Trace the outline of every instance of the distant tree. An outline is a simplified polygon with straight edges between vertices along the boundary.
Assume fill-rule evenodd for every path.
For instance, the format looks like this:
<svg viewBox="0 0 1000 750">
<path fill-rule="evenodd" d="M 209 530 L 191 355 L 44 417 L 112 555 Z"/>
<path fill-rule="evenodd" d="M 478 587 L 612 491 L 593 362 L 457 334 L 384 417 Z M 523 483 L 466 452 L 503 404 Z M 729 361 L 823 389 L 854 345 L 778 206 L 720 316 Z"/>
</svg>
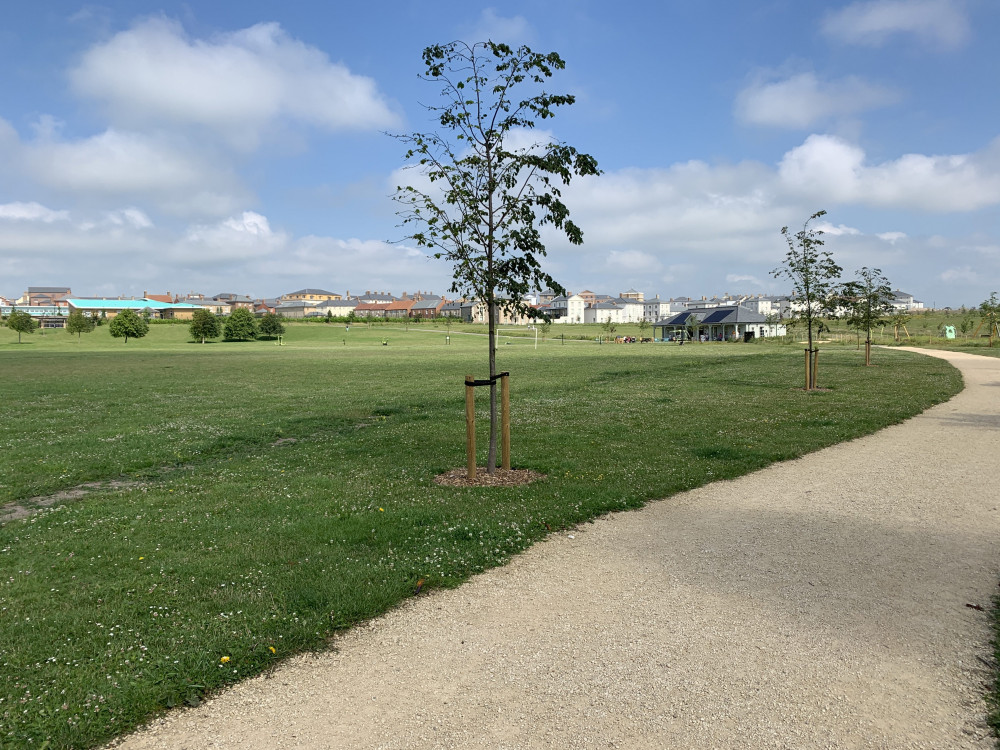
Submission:
<svg viewBox="0 0 1000 750">
<path fill-rule="evenodd" d="M 617 329 L 617 325 L 612 319 L 609 314 L 608 318 L 602 325 L 602 329 L 609 334 L 609 338 L 613 337 Z"/>
<path fill-rule="evenodd" d="M 21 343 L 21 335 L 24 333 L 32 334 L 37 326 L 36 322 L 28 313 L 12 308 L 6 323 L 7 327 L 18 333 L 18 343 Z"/>
<path fill-rule="evenodd" d="M 543 339 L 550 333 L 552 326 L 552 320 L 542 320 L 537 324 Z"/>
<path fill-rule="evenodd" d="M 550 288 L 562 294 L 566 290 L 542 269 L 540 259 L 547 254 L 540 229 L 549 224 L 573 244 L 582 244 L 583 232 L 570 218 L 560 192 L 573 176 L 600 174 L 595 158 L 546 135 L 530 137 L 537 120 L 552 119 L 557 108 L 575 103 L 574 95 L 547 93 L 543 87 L 547 79 L 566 65 L 557 53 L 543 54 L 490 41 L 471 44 L 458 41 L 426 48 L 423 53 L 425 69 L 422 79 L 441 86 L 442 104 L 428 106 L 440 130 L 399 136 L 409 147 L 406 155 L 421 176 L 414 184 L 398 187 L 395 196 L 404 226 L 412 223 L 418 228 L 408 238 L 454 264 L 451 291 L 484 303 L 488 318 L 488 359 L 490 379 L 496 378 L 496 331 L 500 309 L 544 318 L 524 300 L 528 290 Z M 496 380 L 490 388 L 490 433 L 486 473 L 495 473 L 498 424 Z"/>
<path fill-rule="evenodd" d="M 238 308 L 233 310 L 225 321 L 224 330 L 224 336 L 225 340 L 234 341 L 254 340 L 258 334 L 257 322 L 253 314 L 247 308 Z"/>
<path fill-rule="evenodd" d="M 95 326 L 99 327 L 104 324 L 107 320 L 107 316 L 106 311 L 102 310 L 99 316 L 95 322 Z"/>
<path fill-rule="evenodd" d="M 887 317 L 892 313 L 894 296 L 888 280 L 879 269 L 863 267 L 855 272 L 858 279 L 845 283 L 840 290 L 841 303 L 846 310 L 846 321 L 849 326 L 865 334 L 865 365 L 871 366 L 871 333 L 874 328 L 885 324 Z"/>
<path fill-rule="evenodd" d="M 685 324 L 689 338 L 693 341 L 700 341 L 700 321 L 697 316 L 692 313 L 685 320 Z"/>
<path fill-rule="evenodd" d="M 219 320 L 216 315 L 206 308 L 200 308 L 194 311 L 189 328 L 191 335 L 195 340 L 200 340 L 203 345 L 208 338 L 218 338 L 221 334 L 221 326 Z"/>
<path fill-rule="evenodd" d="M 638 322 L 638 327 L 640 334 L 640 338 L 650 327 L 650 322 L 643 316 Z"/>
<path fill-rule="evenodd" d="M 325 319 L 325 323 L 329 324 L 330 323 L 332 322 L 333 318 L 332 310 L 328 309 L 326 313 Z M 262 330 L 263 332 L 263 327 Z"/>
<path fill-rule="evenodd" d="M 909 335 L 905 327 L 906 323 L 910 321 L 911 317 L 905 310 L 898 309 L 889 317 L 889 323 L 893 326 L 894 334 L 894 339 L 896 342 L 900 341 L 900 337 L 899 333 L 901 328 L 909 338 Z"/>
<path fill-rule="evenodd" d="M 285 327 L 282 322 L 282 316 L 276 314 L 268 311 L 261 319 L 259 325 L 260 334 L 267 337 L 272 338 L 276 337 L 285 333 Z M 330 314 L 328 310 L 328 318 L 327 322 L 329 322 Z"/>
<path fill-rule="evenodd" d="M 787 225 L 780 230 L 788 247 L 784 264 L 770 272 L 776 278 L 784 277 L 792 282 L 794 292 L 802 308 L 800 313 L 806 325 L 807 332 L 808 354 L 814 353 L 813 332 L 823 312 L 829 311 L 834 292 L 842 270 L 834 261 L 831 254 L 823 249 L 822 230 L 811 229 L 809 223 L 827 214 L 822 209 L 808 218 L 799 232 L 791 234 Z M 811 390 L 817 387 L 814 367 L 807 367 L 806 390 Z"/>
<path fill-rule="evenodd" d="M 95 326 L 95 320 L 88 316 L 84 315 L 82 311 L 75 309 L 68 316 L 65 327 L 67 333 L 72 334 L 77 334 L 80 341 L 83 332 L 89 333 L 93 331 Z"/>
<path fill-rule="evenodd" d="M 988 325 L 989 339 L 989 346 L 992 347 L 994 338 L 1000 324 L 1000 301 L 997 296 L 997 292 L 992 292 L 989 298 L 980 304 L 979 308 L 979 313 L 981 321 L 980 327 L 984 324 Z"/>
<path fill-rule="evenodd" d="M 959 329 L 963 336 L 963 337 L 967 339 L 969 334 L 973 329 L 974 325 L 974 321 L 971 315 L 966 315 L 962 319 L 959 325 Z"/>
<path fill-rule="evenodd" d="M 109 329 L 111 336 L 117 338 L 124 337 L 126 344 L 129 338 L 142 338 L 149 332 L 149 322 L 131 309 L 126 308 L 120 311 L 110 322 Z"/>
</svg>

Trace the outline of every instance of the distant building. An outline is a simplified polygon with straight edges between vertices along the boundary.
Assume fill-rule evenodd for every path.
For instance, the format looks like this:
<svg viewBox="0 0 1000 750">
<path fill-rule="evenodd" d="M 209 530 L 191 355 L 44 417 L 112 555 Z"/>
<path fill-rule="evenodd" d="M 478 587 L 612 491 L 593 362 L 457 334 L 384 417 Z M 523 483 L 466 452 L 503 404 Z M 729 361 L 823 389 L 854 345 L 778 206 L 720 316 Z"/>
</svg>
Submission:
<svg viewBox="0 0 1000 750">
<path fill-rule="evenodd" d="M 342 300 L 342 295 L 321 289 L 307 288 L 284 294 L 279 298 L 283 302 L 309 302 L 316 303 L 325 301 Z"/>
<path fill-rule="evenodd" d="M 73 295 L 69 287 L 29 287 L 25 293 L 18 301 L 19 304 L 24 304 L 34 306 L 42 306 L 57 305 L 61 302 L 63 307 L 65 304 L 64 299 Z"/>
</svg>

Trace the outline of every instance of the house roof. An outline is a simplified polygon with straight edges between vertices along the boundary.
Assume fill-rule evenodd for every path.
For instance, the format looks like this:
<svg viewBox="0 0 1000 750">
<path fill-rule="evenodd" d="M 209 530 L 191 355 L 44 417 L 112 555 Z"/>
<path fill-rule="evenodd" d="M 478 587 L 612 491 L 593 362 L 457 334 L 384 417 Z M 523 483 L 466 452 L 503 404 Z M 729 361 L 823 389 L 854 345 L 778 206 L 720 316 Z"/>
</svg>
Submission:
<svg viewBox="0 0 1000 750">
<path fill-rule="evenodd" d="M 299 295 L 304 294 L 338 296 L 336 293 L 321 289 L 310 288 L 306 288 L 296 291 L 287 293 L 283 296 Z"/>
<path fill-rule="evenodd" d="M 45 294 L 56 293 L 68 293 L 71 291 L 69 287 L 28 287 L 28 294 L 35 293 Z"/>
<path fill-rule="evenodd" d="M 713 325 L 747 323 L 767 323 L 766 316 L 737 305 L 731 306 L 708 308 L 692 308 L 657 322 L 656 326 L 678 327 L 686 325 L 688 319 L 693 315 L 698 319 L 700 325 Z"/>
</svg>

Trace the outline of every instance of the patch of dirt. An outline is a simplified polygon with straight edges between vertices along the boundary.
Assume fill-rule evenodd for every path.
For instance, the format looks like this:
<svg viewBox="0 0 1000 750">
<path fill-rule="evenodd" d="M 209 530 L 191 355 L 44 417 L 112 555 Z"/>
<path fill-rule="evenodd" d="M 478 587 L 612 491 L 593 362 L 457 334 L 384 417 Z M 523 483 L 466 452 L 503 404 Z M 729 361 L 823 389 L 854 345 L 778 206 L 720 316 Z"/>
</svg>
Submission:
<svg viewBox="0 0 1000 750">
<path fill-rule="evenodd" d="M 288 437 L 284 438 L 280 438 L 271 444 L 272 447 L 275 447 L 287 444 L 293 444 L 297 442 L 297 439 L 293 437 Z"/>
<path fill-rule="evenodd" d="M 514 469 L 506 470 L 498 468 L 493 475 L 487 473 L 485 467 L 477 467 L 476 479 L 472 480 L 468 479 L 466 468 L 450 470 L 433 478 L 435 483 L 444 486 L 473 487 L 496 486 L 523 486 L 539 479 L 546 478 L 544 474 L 528 469 Z"/>
<path fill-rule="evenodd" d="M 55 505 L 62 502 L 79 499 L 93 492 L 112 489 L 129 489 L 142 486 L 143 482 L 122 480 L 110 480 L 112 481 L 89 482 L 46 496 L 38 496 L 19 501 L 8 502 L 0 506 L 0 524 L 13 520 L 29 517 L 41 509 Z"/>
</svg>

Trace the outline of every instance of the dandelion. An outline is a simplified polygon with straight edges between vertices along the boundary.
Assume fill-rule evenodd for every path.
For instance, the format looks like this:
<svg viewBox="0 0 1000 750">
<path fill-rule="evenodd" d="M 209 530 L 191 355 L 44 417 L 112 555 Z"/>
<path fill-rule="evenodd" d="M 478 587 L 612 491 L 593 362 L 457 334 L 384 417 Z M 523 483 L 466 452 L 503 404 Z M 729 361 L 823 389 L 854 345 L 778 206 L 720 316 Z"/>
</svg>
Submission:
<svg viewBox="0 0 1000 750">
<path fill-rule="evenodd" d="M 269 650 L 272 654 L 276 654 L 276 650 L 275 647 L 271 646 L 268 646 Z"/>
<path fill-rule="evenodd" d="M 379 512 L 384 512 L 384 508 L 380 507 L 378 508 Z"/>
<path fill-rule="evenodd" d="M 228 656 L 223 656 L 219 659 L 221 663 L 225 664 L 230 662 L 230 657 Z"/>
<path fill-rule="evenodd" d="M 138 559 L 141 561 L 145 559 L 143 556 L 140 556 Z"/>
</svg>

